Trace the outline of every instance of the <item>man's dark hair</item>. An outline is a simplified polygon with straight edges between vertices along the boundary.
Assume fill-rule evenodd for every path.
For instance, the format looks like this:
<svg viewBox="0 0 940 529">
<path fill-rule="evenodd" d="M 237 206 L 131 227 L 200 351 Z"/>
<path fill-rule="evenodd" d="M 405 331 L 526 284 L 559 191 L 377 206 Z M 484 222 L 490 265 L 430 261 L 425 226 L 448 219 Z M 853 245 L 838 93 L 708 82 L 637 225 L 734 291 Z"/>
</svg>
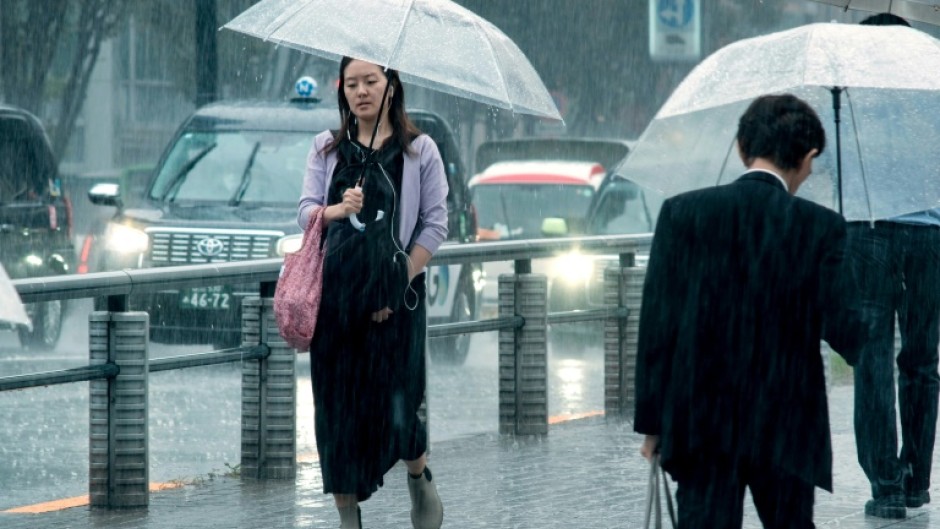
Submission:
<svg viewBox="0 0 940 529">
<path fill-rule="evenodd" d="M 872 15 L 862 20 L 859 24 L 866 25 L 886 26 L 897 25 L 911 27 L 909 23 L 902 17 L 889 13 L 880 13 L 878 14 Z"/>
<path fill-rule="evenodd" d="M 760 96 L 754 100 L 739 120 L 737 139 L 746 165 L 750 166 L 757 157 L 769 160 L 782 170 L 796 169 L 807 153 L 814 149 L 818 149 L 817 156 L 823 152 L 825 147 L 825 133 L 817 114 L 806 102 L 790 94 Z"/>
</svg>

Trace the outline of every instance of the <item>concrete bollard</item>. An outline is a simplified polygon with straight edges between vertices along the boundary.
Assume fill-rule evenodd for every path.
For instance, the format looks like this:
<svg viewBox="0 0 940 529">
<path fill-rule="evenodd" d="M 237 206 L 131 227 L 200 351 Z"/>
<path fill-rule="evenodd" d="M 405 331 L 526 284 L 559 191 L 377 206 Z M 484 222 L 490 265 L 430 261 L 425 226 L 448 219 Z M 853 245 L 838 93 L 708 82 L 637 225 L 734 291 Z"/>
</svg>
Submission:
<svg viewBox="0 0 940 529">
<path fill-rule="evenodd" d="M 149 314 L 142 312 L 93 312 L 89 317 L 89 340 L 90 364 L 116 363 L 121 372 L 113 379 L 94 380 L 90 382 L 89 439 L 89 487 L 90 503 L 93 508 L 146 508 L 149 503 L 148 383 L 149 369 L 148 347 L 149 333 Z"/>
<path fill-rule="evenodd" d="M 628 315 L 625 320 L 614 316 L 607 318 L 604 325 L 605 414 L 607 418 L 631 419 L 633 414 L 636 360 L 640 309 L 642 302 L 642 292 L 646 269 L 639 267 L 622 267 L 614 266 L 605 270 L 605 305 L 628 308 Z"/>
<path fill-rule="evenodd" d="M 547 330 L 547 279 L 543 274 L 505 274 L 498 276 L 499 318 L 518 316 L 524 317 L 525 323 L 521 329 L 505 329 L 499 331 L 499 434 L 532 435 L 544 435 L 548 433 Z"/>
<path fill-rule="evenodd" d="M 258 360 L 246 360 L 242 362 L 242 422 L 241 477 L 255 479 L 293 479 L 296 475 L 296 353 L 280 336 L 274 315 L 272 298 L 245 298 L 242 307 L 242 326 L 243 345 L 267 344 L 270 350 L 269 358 Z"/>
</svg>

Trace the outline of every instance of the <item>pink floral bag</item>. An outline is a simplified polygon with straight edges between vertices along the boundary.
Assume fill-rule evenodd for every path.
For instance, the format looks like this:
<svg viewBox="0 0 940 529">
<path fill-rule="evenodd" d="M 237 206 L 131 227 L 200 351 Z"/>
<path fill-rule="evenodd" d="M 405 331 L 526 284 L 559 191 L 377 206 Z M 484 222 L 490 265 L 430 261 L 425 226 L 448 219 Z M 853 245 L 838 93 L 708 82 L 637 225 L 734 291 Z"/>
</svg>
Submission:
<svg viewBox="0 0 940 529">
<path fill-rule="evenodd" d="M 304 234 L 301 249 L 296 252 L 286 254 L 277 284 L 274 297 L 274 312 L 280 334 L 290 346 L 300 351 L 307 351 L 311 343 L 319 310 L 322 288 L 324 249 L 322 244 L 324 207 L 317 207 L 312 214 Z"/>
</svg>

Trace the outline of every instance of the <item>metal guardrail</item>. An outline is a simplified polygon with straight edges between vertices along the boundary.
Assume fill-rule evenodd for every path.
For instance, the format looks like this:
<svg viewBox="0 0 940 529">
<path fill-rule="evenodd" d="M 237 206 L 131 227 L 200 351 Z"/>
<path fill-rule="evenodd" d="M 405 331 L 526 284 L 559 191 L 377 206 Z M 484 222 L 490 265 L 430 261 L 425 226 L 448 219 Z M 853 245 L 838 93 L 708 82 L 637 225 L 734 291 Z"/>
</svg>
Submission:
<svg viewBox="0 0 940 529">
<path fill-rule="evenodd" d="M 90 382 L 90 426 L 89 493 L 93 507 L 139 508 L 148 506 L 148 373 L 240 361 L 242 365 L 242 478 L 292 478 L 296 472 L 296 407 L 295 354 L 279 336 L 273 313 L 273 293 L 283 259 L 278 258 L 239 262 L 158 268 L 18 280 L 12 282 L 25 302 L 86 298 L 107 299 L 108 310 L 92 312 L 89 317 L 89 366 L 72 369 L 0 378 L 0 391 L 85 381 Z M 643 235 L 494 242 L 443 246 L 429 264 L 434 265 L 514 260 L 516 274 L 499 276 L 499 318 L 428 326 L 428 338 L 475 332 L 499 331 L 499 433 L 518 435 L 547 435 L 547 325 L 604 320 L 605 410 L 610 417 L 622 416 L 632 397 L 632 370 L 643 269 L 635 267 L 635 254 L 648 250 L 652 235 Z M 157 359 L 148 359 L 149 315 L 141 312 L 126 312 L 128 295 L 183 287 L 260 282 L 259 296 L 242 301 L 242 348 Z M 604 303 L 608 308 L 548 313 L 546 276 L 531 273 L 531 260 L 571 252 L 619 255 L 619 265 L 606 270 L 604 277 Z"/>
<path fill-rule="evenodd" d="M 59 299 L 76 299 L 128 295 L 133 293 L 152 292 L 163 289 L 226 284 L 276 282 L 283 262 L 282 257 L 247 261 L 139 269 L 14 280 L 13 284 L 24 302 L 47 301 Z M 588 237 L 486 242 L 454 245 L 444 244 L 431 259 L 430 265 L 481 263 L 512 260 L 517 262 L 553 256 L 576 249 L 584 253 L 603 254 L 633 254 L 647 252 L 651 241 L 651 234 L 637 235 L 597 236 Z"/>
<path fill-rule="evenodd" d="M 21 389 L 113 378 L 120 374 L 120 368 L 114 362 L 55 371 L 44 372 L 0 378 L 0 392 Z M 247 360 L 257 360 L 265 358 L 271 353 L 267 345 L 257 345 L 210 352 L 154 359 L 149 361 L 149 372 L 156 372 L 236 362 Z"/>
<path fill-rule="evenodd" d="M 78 382 L 84 382 L 115 377 L 120 373 L 120 369 L 116 364 L 107 363 L 102 365 L 86 366 L 63 370 L 4 377 L 0 378 L 0 392 L 21 389 Z"/>
</svg>

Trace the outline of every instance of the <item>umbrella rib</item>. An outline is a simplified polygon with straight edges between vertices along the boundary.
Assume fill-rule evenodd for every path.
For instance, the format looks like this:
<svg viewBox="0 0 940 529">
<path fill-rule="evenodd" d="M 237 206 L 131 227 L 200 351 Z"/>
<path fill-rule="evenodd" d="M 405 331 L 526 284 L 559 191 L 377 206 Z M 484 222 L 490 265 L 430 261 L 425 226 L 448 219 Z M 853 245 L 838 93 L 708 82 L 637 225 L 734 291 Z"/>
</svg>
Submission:
<svg viewBox="0 0 940 529">
<path fill-rule="evenodd" d="M 290 16 L 284 16 L 282 22 L 276 27 L 270 30 L 268 34 L 262 37 L 264 41 L 270 40 L 270 36 L 273 35 L 293 19 L 294 15 L 302 10 L 309 4 L 314 0 L 307 0 L 303 2 L 297 2 L 297 7 Z"/>
<path fill-rule="evenodd" d="M 400 26 L 398 38 L 395 47 L 388 57 L 384 66 L 388 69 L 392 63 L 392 61 L 397 55 L 400 50 L 403 43 L 403 39 L 402 36 L 415 4 L 415 0 L 410 0 L 410 4 L 406 10 Z"/>
<path fill-rule="evenodd" d="M 855 114 L 848 88 L 846 87 L 844 90 L 850 113 L 853 127 L 853 133 L 855 140 L 859 163 L 861 180 L 866 201 L 870 221 L 874 220 L 871 203 L 871 198 L 869 193 L 862 154 L 857 127 L 857 123 L 855 118 Z"/>
<path fill-rule="evenodd" d="M 732 151 L 736 144 L 736 138 L 730 142 L 720 170 L 718 174 L 718 178 L 715 184 L 716 186 L 721 184 L 721 181 L 725 171 L 729 159 Z"/>
<path fill-rule="evenodd" d="M 486 36 L 485 40 L 496 67 L 496 72 L 499 78 L 501 88 L 504 94 L 505 100 L 509 103 L 511 111 L 515 112 L 513 101 L 510 97 L 508 89 L 500 67 L 500 62 L 498 59 L 489 36 L 489 32 L 481 25 L 479 20 L 475 17 L 471 18 L 471 21 L 480 29 L 481 33 Z"/>
</svg>

